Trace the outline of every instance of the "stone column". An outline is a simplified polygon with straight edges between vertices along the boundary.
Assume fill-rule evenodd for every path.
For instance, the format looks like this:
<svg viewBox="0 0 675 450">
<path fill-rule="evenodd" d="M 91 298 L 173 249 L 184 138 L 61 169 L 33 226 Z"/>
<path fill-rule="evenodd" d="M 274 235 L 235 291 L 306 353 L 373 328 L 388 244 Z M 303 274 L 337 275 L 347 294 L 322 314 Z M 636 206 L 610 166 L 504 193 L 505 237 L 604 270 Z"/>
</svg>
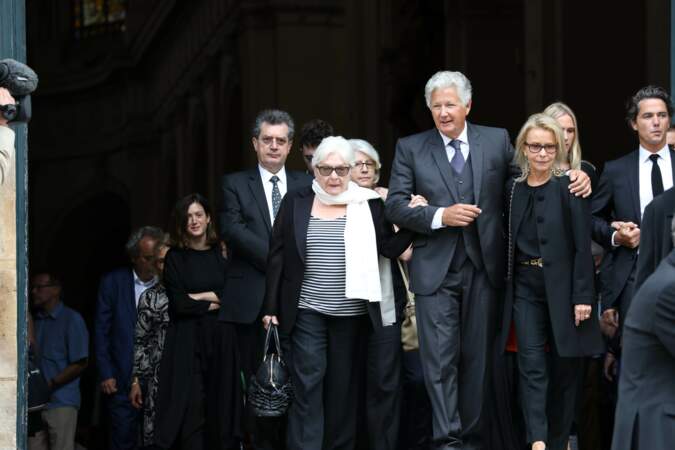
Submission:
<svg viewBox="0 0 675 450">
<path fill-rule="evenodd" d="M 17 283 L 16 250 L 16 192 L 14 150 L 14 132 L 6 126 L 0 126 L 0 449 L 11 449 L 16 448 L 17 404 Z"/>
</svg>

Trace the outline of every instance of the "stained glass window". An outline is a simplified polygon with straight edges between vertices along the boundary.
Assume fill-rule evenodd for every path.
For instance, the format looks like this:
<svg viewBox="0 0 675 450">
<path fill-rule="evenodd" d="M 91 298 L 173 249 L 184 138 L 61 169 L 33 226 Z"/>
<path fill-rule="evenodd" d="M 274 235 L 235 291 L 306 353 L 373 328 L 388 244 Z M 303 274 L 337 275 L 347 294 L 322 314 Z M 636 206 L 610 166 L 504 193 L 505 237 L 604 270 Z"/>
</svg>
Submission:
<svg viewBox="0 0 675 450">
<path fill-rule="evenodd" d="M 83 38 L 114 32 L 123 31 L 126 14 L 126 6 L 127 0 L 73 0 L 73 26 L 76 39 Z"/>
</svg>

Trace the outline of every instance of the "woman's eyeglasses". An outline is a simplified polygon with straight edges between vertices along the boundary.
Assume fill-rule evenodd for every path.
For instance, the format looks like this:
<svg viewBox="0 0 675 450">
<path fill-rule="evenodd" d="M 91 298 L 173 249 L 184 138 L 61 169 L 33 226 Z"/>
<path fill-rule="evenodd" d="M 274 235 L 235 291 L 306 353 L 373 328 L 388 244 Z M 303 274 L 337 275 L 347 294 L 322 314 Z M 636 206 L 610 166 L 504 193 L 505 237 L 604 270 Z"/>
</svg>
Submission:
<svg viewBox="0 0 675 450">
<path fill-rule="evenodd" d="M 333 171 L 340 177 L 345 176 L 348 174 L 351 168 L 350 166 L 338 166 L 334 167 L 330 166 L 316 166 L 321 176 L 330 176 Z"/>
<path fill-rule="evenodd" d="M 530 153 L 535 154 L 539 153 L 543 148 L 547 154 L 555 154 L 558 146 L 555 144 L 549 144 L 529 143 L 524 143 Z"/>
</svg>

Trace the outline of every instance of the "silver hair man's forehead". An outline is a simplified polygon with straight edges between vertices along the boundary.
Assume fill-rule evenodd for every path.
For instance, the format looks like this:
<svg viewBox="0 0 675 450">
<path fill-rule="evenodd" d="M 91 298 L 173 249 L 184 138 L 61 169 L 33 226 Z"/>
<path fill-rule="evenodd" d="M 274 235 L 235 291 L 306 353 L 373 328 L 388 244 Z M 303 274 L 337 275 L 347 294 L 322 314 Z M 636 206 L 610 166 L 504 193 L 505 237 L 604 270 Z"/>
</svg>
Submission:
<svg viewBox="0 0 675 450">
<path fill-rule="evenodd" d="M 472 87 L 468 78 L 460 72 L 456 71 L 439 71 L 432 76 L 428 81 L 425 87 L 425 98 L 427 107 L 431 108 L 431 97 L 434 90 L 439 89 L 444 89 L 452 87 L 456 89 L 459 98 L 466 107 L 472 99 Z"/>
</svg>

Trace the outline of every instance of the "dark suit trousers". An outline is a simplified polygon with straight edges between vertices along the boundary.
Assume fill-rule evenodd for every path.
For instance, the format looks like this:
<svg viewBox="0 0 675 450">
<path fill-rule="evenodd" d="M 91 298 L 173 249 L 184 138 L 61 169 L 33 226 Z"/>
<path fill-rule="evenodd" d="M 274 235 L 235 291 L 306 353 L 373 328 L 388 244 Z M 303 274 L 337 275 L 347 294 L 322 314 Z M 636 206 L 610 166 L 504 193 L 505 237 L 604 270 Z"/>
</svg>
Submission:
<svg viewBox="0 0 675 450">
<path fill-rule="evenodd" d="M 367 328 L 368 316 L 333 317 L 305 309 L 299 309 L 291 337 L 291 375 L 296 397 L 288 412 L 287 444 L 289 450 L 333 450 L 345 450 L 354 449 L 356 444 L 356 422 L 360 374 L 363 370 L 362 349 Z"/>
<path fill-rule="evenodd" d="M 515 274 L 515 289 L 513 314 L 518 346 L 518 358 L 520 378 L 521 402 L 524 415 L 528 442 L 544 441 L 550 450 L 565 450 L 574 418 L 581 368 L 581 358 L 565 358 L 558 356 L 552 338 L 551 325 L 545 290 L 543 272 L 540 268 L 528 266 L 517 266 Z"/>
<path fill-rule="evenodd" d="M 110 427 L 109 450 L 132 450 L 137 448 L 141 416 L 138 410 L 133 407 L 128 398 L 128 390 L 124 390 L 118 387 L 118 392 L 107 397 L 107 404 L 110 416 Z"/>
<path fill-rule="evenodd" d="M 368 439 L 370 450 L 395 450 L 397 446 L 400 415 L 401 395 L 401 339 L 400 322 L 395 324 L 370 331 L 368 338 L 368 349 L 366 361 L 366 408 Z"/>
<path fill-rule="evenodd" d="M 485 435 L 486 425 L 483 421 L 486 397 L 489 380 L 489 369 L 496 328 L 496 293 L 484 271 L 476 269 L 466 257 L 462 265 L 453 263 L 439 289 L 433 295 L 416 295 L 416 312 L 421 359 L 427 391 L 432 405 L 433 444 L 438 448 L 486 449 Z"/>
</svg>

